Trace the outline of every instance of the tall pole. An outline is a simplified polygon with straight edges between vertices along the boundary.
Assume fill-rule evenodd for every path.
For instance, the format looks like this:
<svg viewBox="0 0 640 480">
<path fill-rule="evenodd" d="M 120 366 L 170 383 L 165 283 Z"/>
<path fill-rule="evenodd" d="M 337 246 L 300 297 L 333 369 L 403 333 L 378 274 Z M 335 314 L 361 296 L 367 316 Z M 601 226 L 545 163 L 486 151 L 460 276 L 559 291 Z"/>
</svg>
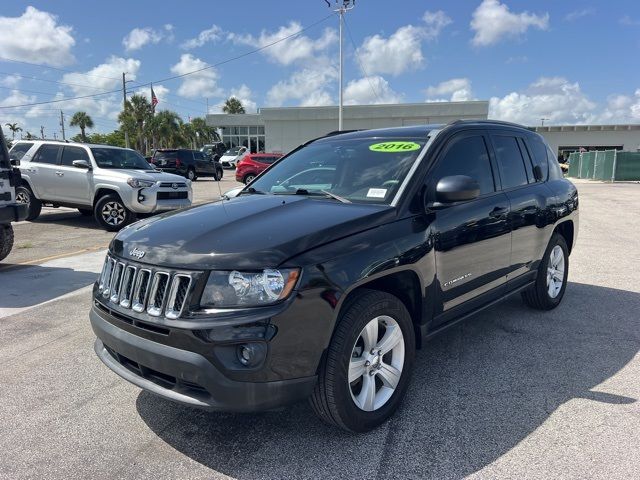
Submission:
<svg viewBox="0 0 640 480">
<path fill-rule="evenodd" d="M 122 74 L 122 79 L 123 101 L 123 113 L 126 114 L 127 107 L 126 78 L 126 74 L 124 71 Z M 125 138 L 125 144 L 126 148 L 130 148 L 129 137 L 128 132 L 124 124 L 125 123 L 123 123 Z"/>
<path fill-rule="evenodd" d="M 339 13 L 339 101 L 338 124 L 338 130 L 341 131 L 343 130 L 343 36 L 344 8 L 340 8 Z"/>
<path fill-rule="evenodd" d="M 60 110 L 60 122 L 62 134 L 62 140 L 66 142 L 65 131 L 64 118 L 64 114 L 62 110 Z"/>
<path fill-rule="evenodd" d="M 355 4 L 355 0 L 333 0 L 335 5 L 334 12 L 338 13 L 339 17 L 339 97 L 338 120 L 338 130 L 343 130 L 343 66 L 343 40 L 344 16 L 346 12 L 354 8 Z M 331 0 L 324 0 L 327 4 L 330 9 L 331 7 Z"/>
</svg>

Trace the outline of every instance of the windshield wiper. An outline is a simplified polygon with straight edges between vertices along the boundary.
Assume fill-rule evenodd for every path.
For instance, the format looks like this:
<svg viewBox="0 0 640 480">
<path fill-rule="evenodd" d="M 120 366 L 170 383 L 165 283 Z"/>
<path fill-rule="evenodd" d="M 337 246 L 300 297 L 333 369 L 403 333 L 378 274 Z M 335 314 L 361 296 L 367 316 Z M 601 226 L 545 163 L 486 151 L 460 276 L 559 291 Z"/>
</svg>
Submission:
<svg viewBox="0 0 640 480">
<path fill-rule="evenodd" d="M 343 203 L 352 203 L 351 201 L 345 198 L 330 192 L 323 190 L 320 191 L 327 196 L 328 196 Z"/>
<path fill-rule="evenodd" d="M 262 191 L 257 190 L 253 187 L 249 187 L 249 188 L 244 189 L 238 193 L 238 195 L 247 194 L 254 194 L 265 195 L 266 193 Z"/>
<path fill-rule="evenodd" d="M 284 195 L 295 195 L 318 196 L 322 196 L 331 198 L 339 201 L 343 203 L 352 203 L 351 201 L 345 198 L 330 192 L 324 190 L 316 191 L 310 191 L 302 188 L 298 188 L 295 192 L 287 193 L 281 193 Z"/>
</svg>

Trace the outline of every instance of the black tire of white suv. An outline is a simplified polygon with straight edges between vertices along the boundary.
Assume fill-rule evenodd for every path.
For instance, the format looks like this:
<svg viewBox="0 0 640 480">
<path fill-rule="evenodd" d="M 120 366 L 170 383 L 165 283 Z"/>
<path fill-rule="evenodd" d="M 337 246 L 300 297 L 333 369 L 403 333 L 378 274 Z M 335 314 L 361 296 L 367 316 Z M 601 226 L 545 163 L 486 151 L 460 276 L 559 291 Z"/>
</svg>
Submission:
<svg viewBox="0 0 640 480">
<path fill-rule="evenodd" d="M 14 234 L 12 226 L 10 225 L 0 225 L 0 261 L 4 260 L 8 256 L 12 249 L 14 242 Z"/>
<path fill-rule="evenodd" d="M 102 197 L 95 203 L 94 212 L 94 216 L 99 225 L 107 231 L 118 231 L 135 220 L 135 214 L 126 208 L 123 202 L 117 194 L 109 194 Z"/>
<path fill-rule="evenodd" d="M 17 186 L 15 194 L 17 203 L 28 204 L 28 214 L 26 220 L 30 221 L 34 220 L 38 218 L 40 214 L 42 209 L 42 205 L 41 201 L 37 199 L 29 187 L 25 186 Z"/>
</svg>

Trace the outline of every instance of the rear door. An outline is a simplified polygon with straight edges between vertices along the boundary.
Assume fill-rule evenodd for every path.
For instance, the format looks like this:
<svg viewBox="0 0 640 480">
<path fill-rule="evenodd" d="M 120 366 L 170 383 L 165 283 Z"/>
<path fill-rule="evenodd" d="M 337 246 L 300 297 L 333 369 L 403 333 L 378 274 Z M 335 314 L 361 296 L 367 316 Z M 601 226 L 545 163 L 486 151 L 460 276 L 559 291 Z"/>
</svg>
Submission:
<svg viewBox="0 0 640 480">
<path fill-rule="evenodd" d="M 546 230 L 548 221 L 546 212 L 549 190 L 545 184 L 548 168 L 543 169 L 541 178 L 535 179 L 530 149 L 525 140 L 525 135 L 514 131 L 491 131 L 491 139 L 503 191 L 508 196 L 510 207 L 510 223 L 512 244 L 508 278 L 510 288 L 518 283 L 526 283 L 537 268 L 537 262 L 542 256 L 548 236 Z"/>
<path fill-rule="evenodd" d="M 52 200 L 56 199 L 56 190 L 60 176 L 59 163 L 62 146 L 61 144 L 42 144 L 34 155 L 29 164 L 26 170 L 31 181 L 31 185 L 35 191 L 36 196 L 41 200 Z"/>
<path fill-rule="evenodd" d="M 91 205 L 91 196 L 93 176 L 93 171 L 74 167 L 72 162 L 76 160 L 84 160 L 91 165 L 91 161 L 88 154 L 84 148 L 75 146 L 64 146 L 60 162 L 58 180 L 55 191 L 57 199 L 61 201 L 81 205 Z"/>
<path fill-rule="evenodd" d="M 195 163 L 196 172 L 201 175 L 213 175 L 215 171 L 213 160 L 208 156 L 199 151 L 194 151 L 193 155 Z"/>
<path fill-rule="evenodd" d="M 457 134 L 448 141 L 428 176 L 427 187 L 431 192 L 435 192 L 435 186 L 440 179 L 452 175 L 466 175 L 478 181 L 480 188 L 480 197 L 475 200 L 444 207 L 436 210 L 433 224 L 436 269 L 441 301 L 435 303 L 440 305 L 441 311 L 436 313 L 434 324 L 444 323 L 466 311 L 477 307 L 474 300 L 481 302 L 488 297 L 478 298 L 488 292 L 498 297 L 504 290 L 511 247 L 511 236 L 508 223 L 509 203 L 506 195 L 500 192 L 495 172 L 495 166 L 490 157 L 487 135 L 482 131 L 474 130 Z"/>
</svg>

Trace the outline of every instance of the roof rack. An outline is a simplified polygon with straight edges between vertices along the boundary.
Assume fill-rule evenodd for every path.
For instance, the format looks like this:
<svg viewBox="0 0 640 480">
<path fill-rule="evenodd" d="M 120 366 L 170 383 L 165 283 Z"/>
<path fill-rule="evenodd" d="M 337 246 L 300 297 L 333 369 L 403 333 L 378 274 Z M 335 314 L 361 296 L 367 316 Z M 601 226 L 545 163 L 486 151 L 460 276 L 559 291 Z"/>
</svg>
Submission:
<svg viewBox="0 0 640 480">
<path fill-rule="evenodd" d="M 463 123 L 470 123 L 491 124 L 495 124 L 499 125 L 512 126 L 522 128 L 528 128 L 520 124 L 505 121 L 488 119 L 482 119 L 474 120 L 468 119 L 464 120 L 460 119 L 451 122 L 447 124 L 447 126 L 452 125 Z"/>
</svg>

